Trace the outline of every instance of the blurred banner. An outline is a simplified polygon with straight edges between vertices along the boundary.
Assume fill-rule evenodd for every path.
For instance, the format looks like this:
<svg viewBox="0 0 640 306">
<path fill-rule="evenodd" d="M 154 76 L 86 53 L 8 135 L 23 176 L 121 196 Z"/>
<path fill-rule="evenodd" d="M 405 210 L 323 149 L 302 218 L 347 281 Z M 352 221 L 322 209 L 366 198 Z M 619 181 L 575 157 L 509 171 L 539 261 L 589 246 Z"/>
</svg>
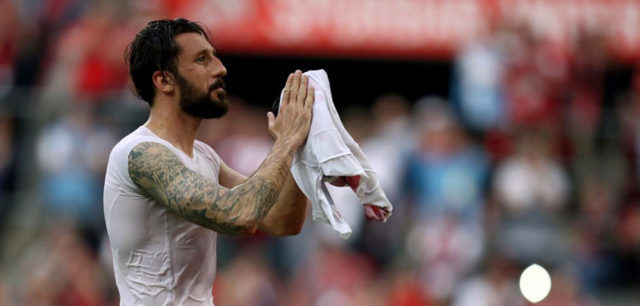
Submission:
<svg viewBox="0 0 640 306">
<path fill-rule="evenodd" d="M 563 50 L 568 51 L 577 34 L 586 31 L 597 32 L 605 37 L 614 55 L 624 61 L 637 59 L 640 52 L 640 0 L 397 0 L 393 1 L 381 0 L 205 0 L 186 1 L 168 0 L 172 17 L 183 16 L 202 21 L 212 30 L 217 47 L 230 52 L 253 53 L 289 54 L 419 58 L 448 58 L 460 47 L 470 41 L 509 26 L 529 26 L 536 37 Z"/>
</svg>

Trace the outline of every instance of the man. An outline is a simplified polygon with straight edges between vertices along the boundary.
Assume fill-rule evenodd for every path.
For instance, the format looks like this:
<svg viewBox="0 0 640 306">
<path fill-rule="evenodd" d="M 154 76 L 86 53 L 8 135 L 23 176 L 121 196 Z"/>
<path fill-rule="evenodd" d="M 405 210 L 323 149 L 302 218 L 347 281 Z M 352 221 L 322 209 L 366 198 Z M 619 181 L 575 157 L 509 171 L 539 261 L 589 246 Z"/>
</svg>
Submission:
<svg viewBox="0 0 640 306">
<path fill-rule="evenodd" d="M 150 116 L 146 123 L 120 141 L 112 150 L 106 175 L 104 197 L 105 219 L 113 253 L 114 271 L 122 305 L 213 305 L 211 290 L 215 274 L 217 232 L 234 236 L 251 235 L 257 230 L 276 235 L 298 234 L 304 221 L 307 201 L 295 183 L 289 171 L 295 150 L 305 141 L 309 129 L 314 98 L 312 88 L 307 88 L 308 80 L 298 70 L 287 79 L 278 116 L 268 113 L 268 129 L 275 139 L 272 150 L 258 170 L 248 179 L 227 166 L 211 148 L 194 139 L 202 118 L 216 118 L 225 114 L 229 107 L 222 79 L 227 71 L 218 58 L 206 32 L 197 24 L 182 18 L 173 20 L 152 21 L 137 35 L 129 47 L 127 55 L 131 77 L 138 95 L 150 105 Z"/>
</svg>

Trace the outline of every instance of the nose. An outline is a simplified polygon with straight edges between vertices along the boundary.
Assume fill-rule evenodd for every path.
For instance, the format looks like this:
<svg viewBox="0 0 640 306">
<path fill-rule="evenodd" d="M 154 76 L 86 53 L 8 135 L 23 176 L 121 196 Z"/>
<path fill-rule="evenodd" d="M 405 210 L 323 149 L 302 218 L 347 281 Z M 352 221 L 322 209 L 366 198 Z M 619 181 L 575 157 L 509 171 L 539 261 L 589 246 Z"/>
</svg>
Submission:
<svg viewBox="0 0 640 306">
<path fill-rule="evenodd" d="M 228 73 L 227 72 L 226 68 L 218 57 L 214 56 L 213 59 L 213 69 L 212 73 L 214 77 L 222 77 L 226 75 Z"/>
</svg>

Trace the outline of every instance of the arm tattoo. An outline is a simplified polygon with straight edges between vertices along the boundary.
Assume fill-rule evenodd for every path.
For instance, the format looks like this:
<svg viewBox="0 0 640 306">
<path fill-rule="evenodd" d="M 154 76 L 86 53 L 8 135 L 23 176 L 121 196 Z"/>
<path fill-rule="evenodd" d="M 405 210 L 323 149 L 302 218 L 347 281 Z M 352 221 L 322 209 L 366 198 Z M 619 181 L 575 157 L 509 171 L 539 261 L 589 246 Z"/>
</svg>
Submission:
<svg viewBox="0 0 640 306">
<path fill-rule="evenodd" d="M 257 225 L 264 217 L 275 203 L 282 188 L 284 179 L 279 179 L 280 173 L 279 168 L 287 169 L 286 165 L 270 165 L 266 159 L 261 168 L 273 168 L 270 170 L 258 171 L 255 175 L 239 185 L 231 189 L 226 189 L 212 180 L 189 169 L 164 145 L 152 142 L 145 142 L 137 145 L 130 153 L 128 157 L 128 170 L 130 178 L 141 190 L 154 200 L 178 215 L 190 221 L 219 232 L 231 235 L 241 234 L 245 228 Z"/>
</svg>

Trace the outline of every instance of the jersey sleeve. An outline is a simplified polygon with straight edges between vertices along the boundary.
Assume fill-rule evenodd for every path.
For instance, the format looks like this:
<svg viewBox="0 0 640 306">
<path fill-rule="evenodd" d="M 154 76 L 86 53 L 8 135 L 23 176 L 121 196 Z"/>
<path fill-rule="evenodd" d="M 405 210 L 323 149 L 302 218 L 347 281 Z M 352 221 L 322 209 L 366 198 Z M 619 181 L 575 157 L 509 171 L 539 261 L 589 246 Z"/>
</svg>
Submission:
<svg viewBox="0 0 640 306">
<path fill-rule="evenodd" d="M 137 195 L 142 196 L 143 194 L 133 182 L 130 178 L 128 170 L 128 158 L 130 153 L 134 148 L 137 145 L 144 142 L 154 142 L 162 144 L 162 143 L 153 138 L 147 137 L 134 137 L 136 138 L 126 139 L 115 146 L 111 152 L 107 167 L 105 179 L 105 194 L 108 187 L 122 194 L 129 195 Z"/>
</svg>

